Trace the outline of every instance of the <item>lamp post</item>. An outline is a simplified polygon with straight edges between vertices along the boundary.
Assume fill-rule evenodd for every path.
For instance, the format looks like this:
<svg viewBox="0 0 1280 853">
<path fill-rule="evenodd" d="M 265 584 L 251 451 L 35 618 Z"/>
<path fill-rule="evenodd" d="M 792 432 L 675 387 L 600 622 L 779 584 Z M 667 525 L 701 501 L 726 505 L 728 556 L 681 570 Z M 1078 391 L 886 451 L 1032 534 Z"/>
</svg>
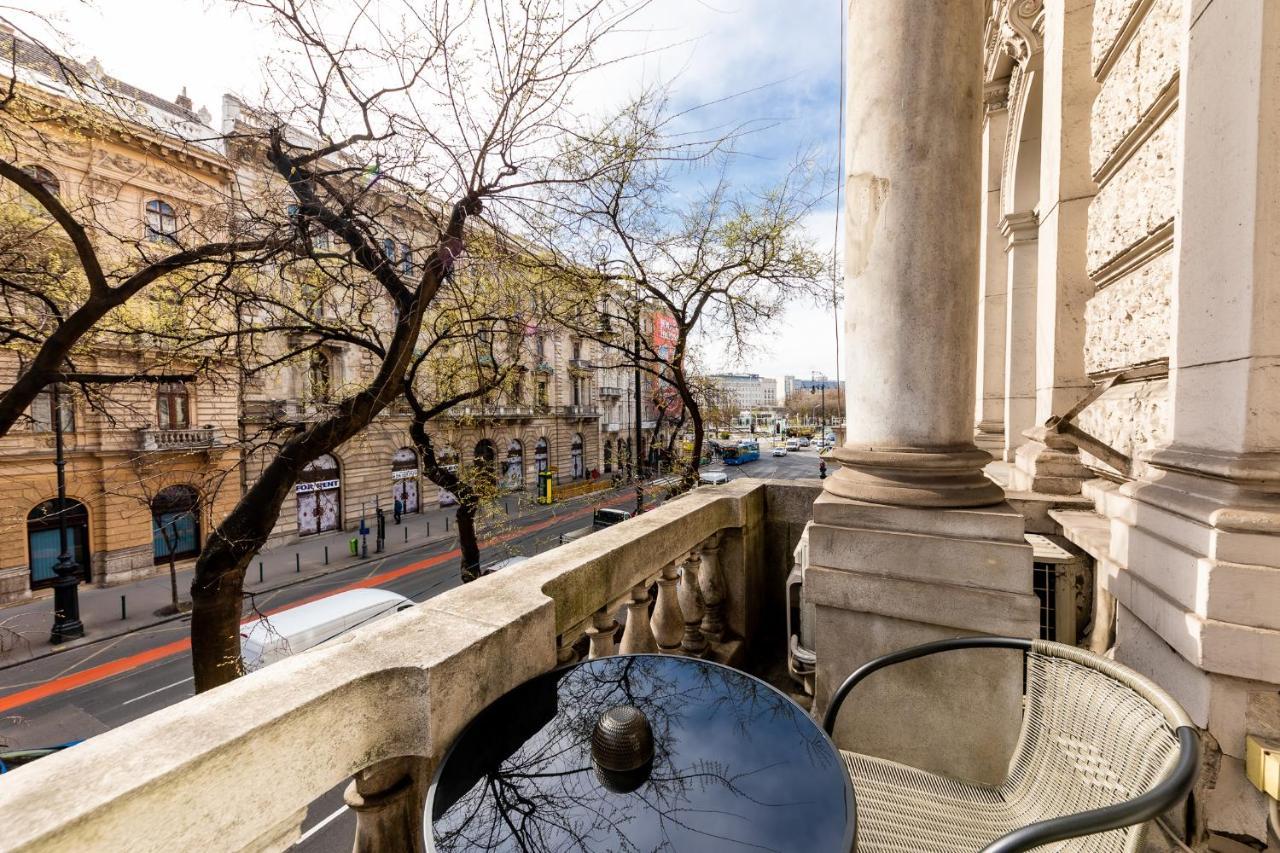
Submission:
<svg viewBox="0 0 1280 853">
<path fill-rule="evenodd" d="M 50 643 L 57 644 L 82 637 L 86 634 L 79 616 L 78 588 L 80 580 L 78 565 L 69 550 L 66 523 L 66 506 L 65 461 L 62 421 L 62 410 L 59 385 L 55 382 L 51 387 L 51 401 L 53 428 L 55 440 L 55 463 L 57 475 L 57 509 L 59 524 L 60 554 L 54 568 L 56 577 L 53 582 L 54 596 L 54 622 L 51 630 Z"/>
<path fill-rule="evenodd" d="M 820 429 L 821 434 L 820 440 L 825 441 L 826 432 L 825 419 L 826 421 L 825 408 L 825 374 L 820 384 L 821 402 Z M 811 371 L 811 381 L 817 384 L 817 378 L 820 374 L 816 371 Z"/>
</svg>

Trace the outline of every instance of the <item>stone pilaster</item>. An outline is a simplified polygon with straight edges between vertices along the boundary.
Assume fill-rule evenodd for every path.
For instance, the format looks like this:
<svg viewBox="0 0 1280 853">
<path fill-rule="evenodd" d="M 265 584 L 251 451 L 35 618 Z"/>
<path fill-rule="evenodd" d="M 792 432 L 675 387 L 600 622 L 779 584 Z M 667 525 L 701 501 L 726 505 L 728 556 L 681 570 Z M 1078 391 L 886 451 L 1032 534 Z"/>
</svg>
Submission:
<svg viewBox="0 0 1280 853">
<path fill-rule="evenodd" d="M 982 74 L 971 53 L 982 37 L 985 5 L 981 0 L 894 2 L 854 0 L 848 6 L 847 218 L 845 265 L 848 377 L 846 439 L 834 454 L 843 467 L 826 480 L 806 536 L 805 596 L 814 605 L 817 661 L 815 707 L 820 713 L 832 691 L 854 668 L 875 656 L 940 637 L 989 632 L 1030 636 L 1037 630 L 1037 600 L 1031 593 L 1030 550 L 1022 540 L 1022 518 L 1004 502 L 1002 490 L 980 471 L 990 456 L 973 444 L 977 361 Z M 851 701 L 836 733 L 840 745 L 976 781 L 999 782 L 1017 735 L 1022 677 L 1017 655 L 953 655 L 884 673 Z"/>
<path fill-rule="evenodd" d="M 1179 89 L 1183 157 L 1175 303 L 1177 311 L 1171 358 L 1172 441 L 1149 455 L 1149 473 L 1122 488 L 1111 517 L 1111 551 L 1120 569 L 1109 582 L 1118 604 L 1116 658 L 1154 678 L 1180 701 L 1221 750 L 1221 764 L 1200 795 L 1211 830 L 1263 840 L 1265 799 L 1243 779 L 1245 736 L 1280 737 L 1280 322 L 1280 173 L 1280 7 L 1268 2 L 1188 4 L 1183 21 L 1186 43 Z"/>
</svg>

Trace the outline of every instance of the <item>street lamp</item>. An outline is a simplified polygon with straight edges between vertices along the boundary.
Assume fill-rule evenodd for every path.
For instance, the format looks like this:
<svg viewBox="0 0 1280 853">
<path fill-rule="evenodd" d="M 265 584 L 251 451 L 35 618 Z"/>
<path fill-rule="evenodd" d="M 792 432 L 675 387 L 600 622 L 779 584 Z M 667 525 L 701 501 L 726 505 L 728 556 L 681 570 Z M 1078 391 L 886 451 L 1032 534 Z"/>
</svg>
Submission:
<svg viewBox="0 0 1280 853">
<path fill-rule="evenodd" d="M 60 554 L 54 568 L 56 576 L 53 582 L 54 596 L 54 622 L 51 630 L 50 643 L 57 644 L 82 637 L 86 634 L 79 616 L 78 588 L 80 579 L 79 567 L 69 550 L 66 523 L 66 509 L 65 461 L 62 421 L 62 410 L 59 385 L 55 382 L 51 387 L 51 401 L 53 428 L 55 440 L 55 463 L 57 475 L 57 509 L 59 524 Z"/>
<path fill-rule="evenodd" d="M 826 430 L 825 422 L 826 418 L 825 411 L 825 374 L 820 374 L 816 371 L 811 371 L 811 380 L 816 384 L 818 375 L 823 375 L 822 383 L 820 387 L 821 393 L 821 420 L 820 424 L 821 436 L 821 440 L 825 442 Z"/>
</svg>

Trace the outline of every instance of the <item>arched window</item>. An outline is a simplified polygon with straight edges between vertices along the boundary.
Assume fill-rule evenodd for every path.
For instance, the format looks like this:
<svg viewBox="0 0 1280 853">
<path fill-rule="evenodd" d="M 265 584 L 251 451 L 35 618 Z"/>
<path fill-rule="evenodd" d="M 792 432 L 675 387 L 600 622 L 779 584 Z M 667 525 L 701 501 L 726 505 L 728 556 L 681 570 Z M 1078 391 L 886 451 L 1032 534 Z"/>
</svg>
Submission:
<svg viewBox="0 0 1280 853">
<path fill-rule="evenodd" d="M 23 170 L 37 182 L 46 192 L 55 197 L 60 196 L 60 183 L 56 175 L 48 169 L 39 165 L 29 165 Z"/>
<path fill-rule="evenodd" d="M 549 469 L 549 446 L 546 438 L 542 437 L 537 442 L 534 455 L 536 472 L 540 473 Z"/>
<path fill-rule="evenodd" d="M 495 446 L 492 440 L 486 438 L 477 443 L 473 451 L 473 463 L 475 467 L 478 481 L 481 486 L 487 485 L 491 486 L 496 485 L 497 474 L 496 465 L 497 455 Z"/>
<path fill-rule="evenodd" d="M 148 240 L 160 242 L 176 242 L 177 228 L 177 218 L 174 208 L 166 202 L 157 199 L 153 199 L 146 202 L 146 236 Z"/>
<path fill-rule="evenodd" d="M 189 485 L 175 485 L 161 490 L 151 502 L 153 521 L 153 550 L 154 562 L 158 564 L 174 559 L 181 559 L 197 555 L 200 550 L 199 493 Z"/>
<path fill-rule="evenodd" d="M 313 404 L 318 403 L 328 402 L 331 396 L 332 370 L 331 360 L 328 354 L 317 350 L 312 353 L 310 358 L 308 376 L 308 392 L 310 400 Z"/>
<path fill-rule="evenodd" d="M 88 544 L 88 514 L 84 505 L 68 498 L 61 504 L 54 499 L 43 502 L 31 510 L 27 518 L 30 583 L 32 589 L 50 586 L 56 577 L 56 567 L 61 551 L 60 525 L 65 523 L 68 552 L 86 581 L 91 578 Z"/>
<path fill-rule="evenodd" d="M 387 260 L 394 262 L 396 258 L 396 242 L 390 238 L 384 238 L 382 242 L 382 251 Z"/>
<path fill-rule="evenodd" d="M 190 423 L 189 397 L 186 385 L 182 383 L 162 383 L 157 388 L 157 428 L 162 429 L 187 429 Z"/>
<path fill-rule="evenodd" d="M 524 484 L 523 451 L 523 444 L 518 440 L 512 439 L 508 445 L 506 459 L 504 463 L 503 478 L 504 487 L 511 489 L 522 489 Z"/>
<path fill-rule="evenodd" d="M 585 477 L 586 473 L 583 455 L 583 438 L 581 434 L 574 434 L 571 445 L 571 459 L 572 475 L 574 479 L 581 479 Z"/>
<path fill-rule="evenodd" d="M 604 473 L 610 473 L 612 470 L 613 445 L 612 440 L 606 440 L 603 447 L 603 469 Z"/>
</svg>

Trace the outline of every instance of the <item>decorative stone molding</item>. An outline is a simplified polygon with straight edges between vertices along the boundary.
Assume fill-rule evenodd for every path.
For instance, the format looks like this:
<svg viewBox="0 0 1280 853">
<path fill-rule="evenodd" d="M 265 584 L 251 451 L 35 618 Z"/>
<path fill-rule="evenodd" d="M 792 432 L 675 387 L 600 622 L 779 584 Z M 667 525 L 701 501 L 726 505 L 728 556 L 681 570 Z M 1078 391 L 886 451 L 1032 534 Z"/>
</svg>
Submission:
<svg viewBox="0 0 1280 853">
<path fill-rule="evenodd" d="M 1006 78 L 995 82 L 990 82 L 984 85 L 983 95 L 984 113 L 990 113 L 1008 110 L 1010 85 L 1010 79 Z"/>
<path fill-rule="evenodd" d="M 1009 57 L 1015 65 L 1024 66 L 1042 50 L 1045 24 L 1044 0 L 993 0 L 984 36 L 984 79 L 989 83 L 1000 78 Z"/>
<path fill-rule="evenodd" d="M 1001 234 L 1006 238 L 1008 247 L 1035 242 L 1038 238 L 1038 215 L 1033 210 L 1015 213 L 1010 213 L 1003 216 L 998 225 Z"/>
</svg>

